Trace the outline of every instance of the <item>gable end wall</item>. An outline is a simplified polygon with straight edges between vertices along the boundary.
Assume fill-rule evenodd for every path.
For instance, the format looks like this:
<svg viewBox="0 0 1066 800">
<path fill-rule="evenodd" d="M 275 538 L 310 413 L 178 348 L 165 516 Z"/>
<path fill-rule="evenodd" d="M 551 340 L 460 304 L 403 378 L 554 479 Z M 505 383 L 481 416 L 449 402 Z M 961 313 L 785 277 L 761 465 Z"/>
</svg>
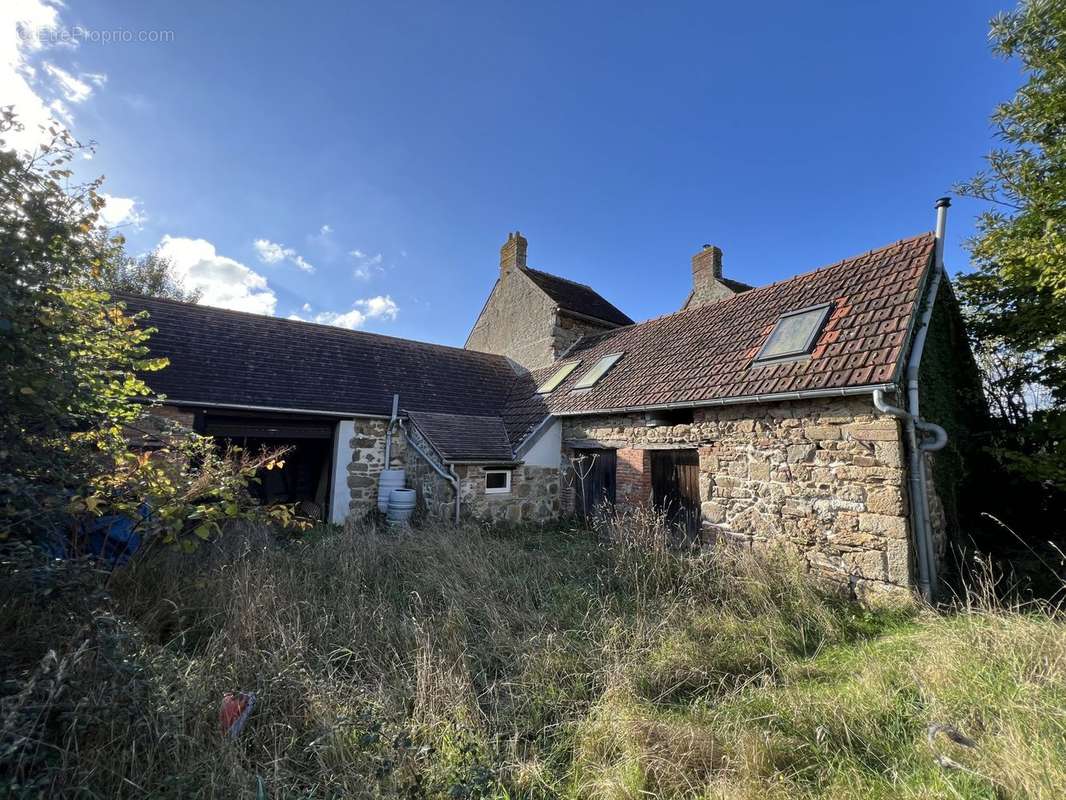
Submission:
<svg viewBox="0 0 1066 800">
<path fill-rule="evenodd" d="M 466 349 L 506 356 L 527 369 L 531 370 L 550 365 L 555 359 L 554 336 L 557 316 L 554 302 L 529 279 L 516 270 L 505 270 L 494 287 L 465 344 Z"/>
</svg>

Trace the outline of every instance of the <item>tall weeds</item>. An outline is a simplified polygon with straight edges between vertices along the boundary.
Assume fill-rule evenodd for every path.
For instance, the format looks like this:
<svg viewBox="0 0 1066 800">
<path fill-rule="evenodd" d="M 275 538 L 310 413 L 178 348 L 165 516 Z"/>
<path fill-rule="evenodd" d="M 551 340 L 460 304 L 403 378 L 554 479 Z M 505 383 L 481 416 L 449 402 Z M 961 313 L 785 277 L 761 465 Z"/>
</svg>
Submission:
<svg viewBox="0 0 1066 800">
<path fill-rule="evenodd" d="M 0 786 L 15 796 L 181 797 L 204 796 L 333 797 L 1047 797 L 1066 775 L 1064 627 L 1054 613 L 1025 614 L 978 604 L 947 616 L 912 607 L 894 611 L 866 611 L 819 587 L 788 557 L 729 549 L 677 550 L 654 519 L 616 519 L 596 536 L 580 530 L 424 530 L 396 536 L 372 530 L 317 532 L 301 541 L 281 541 L 265 530 L 246 527 L 191 555 L 159 552 L 112 575 L 106 592 L 58 592 L 49 566 L 9 557 L 0 576 L 5 689 L 0 710 Z M 258 702 L 247 727 L 234 742 L 220 736 L 217 714 L 223 691 L 255 691 Z M 927 729 L 932 724 L 952 726 L 978 742 L 970 749 Z"/>
</svg>

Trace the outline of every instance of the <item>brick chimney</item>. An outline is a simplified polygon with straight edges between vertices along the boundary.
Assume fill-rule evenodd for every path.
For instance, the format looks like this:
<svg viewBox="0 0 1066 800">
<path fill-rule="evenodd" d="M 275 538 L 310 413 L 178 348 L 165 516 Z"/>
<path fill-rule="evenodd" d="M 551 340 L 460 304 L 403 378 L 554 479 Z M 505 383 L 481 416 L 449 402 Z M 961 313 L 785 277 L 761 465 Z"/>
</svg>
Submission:
<svg viewBox="0 0 1066 800">
<path fill-rule="evenodd" d="M 507 239 L 500 249 L 500 266 L 501 274 L 509 269 L 526 267 L 527 239 L 518 231 L 509 234 Z"/>
<path fill-rule="evenodd" d="M 723 254 L 721 248 L 705 243 L 700 251 L 691 257 L 692 273 L 692 293 L 683 308 L 691 308 L 725 299 L 739 292 L 752 288 L 734 281 L 724 281 L 722 268 Z"/>
</svg>

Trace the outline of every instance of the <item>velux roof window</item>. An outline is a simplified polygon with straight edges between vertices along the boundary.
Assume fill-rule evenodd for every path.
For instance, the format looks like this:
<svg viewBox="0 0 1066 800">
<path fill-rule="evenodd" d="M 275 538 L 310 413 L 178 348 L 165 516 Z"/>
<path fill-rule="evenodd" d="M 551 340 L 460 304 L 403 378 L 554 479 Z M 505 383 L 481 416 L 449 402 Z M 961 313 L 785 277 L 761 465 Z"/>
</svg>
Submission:
<svg viewBox="0 0 1066 800">
<path fill-rule="evenodd" d="M 620 352 L 607 355 L 598 360 L 594 366 L 580 378 L 574 386 L 575 389 L 585 389 L 593 387 L 614 365 L 624 354 Z"/>
<path fill-rule="evenodd" d="M 799 357 L 810 353 L 825 323 L 832 304 L 823 304 L 787 313 L 781 316 L 756 358 L 756 362 L 761 362 Z"/>
<path fill-rule="evenodd" d="M 581 361 L 576 361 L 563 365 L 537 389 L 537 394 L 546 394 L 551 392 L 561 384 L 579 365 Z"/>
</svg>

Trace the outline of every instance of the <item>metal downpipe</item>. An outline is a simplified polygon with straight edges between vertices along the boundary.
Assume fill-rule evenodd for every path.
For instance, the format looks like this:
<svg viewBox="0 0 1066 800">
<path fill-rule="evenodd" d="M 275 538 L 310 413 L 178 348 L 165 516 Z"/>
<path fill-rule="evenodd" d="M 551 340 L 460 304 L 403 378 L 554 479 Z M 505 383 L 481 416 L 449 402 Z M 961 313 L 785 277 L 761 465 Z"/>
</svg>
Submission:
<svg viewBox="0 0 1066 800">
<path fill-rule="evenodd" d="M 924 600 L 932 601 L 931 550 L 925 513 L 926 499 L 919 464 L 922 458 L 918 443 L 915 422 L 910 412 L 885 402 L 884 390 L 878 389 L 873 392 L 873 403 L 877 409 L 903 421 L 910 465 L 908 478 L 910 485 L 910 510 L 911 524 L 917 552 L 919 590 Z"/>
<path fill-rule="evenodd" d="M 391 416 L 387 425 L 384 460 L 384 469 L 391 469 L 391 458 L 392 436 L 393 429 L 398 421 L 399 394 L 394 394 L 393 399 Z"/>
</svg>

